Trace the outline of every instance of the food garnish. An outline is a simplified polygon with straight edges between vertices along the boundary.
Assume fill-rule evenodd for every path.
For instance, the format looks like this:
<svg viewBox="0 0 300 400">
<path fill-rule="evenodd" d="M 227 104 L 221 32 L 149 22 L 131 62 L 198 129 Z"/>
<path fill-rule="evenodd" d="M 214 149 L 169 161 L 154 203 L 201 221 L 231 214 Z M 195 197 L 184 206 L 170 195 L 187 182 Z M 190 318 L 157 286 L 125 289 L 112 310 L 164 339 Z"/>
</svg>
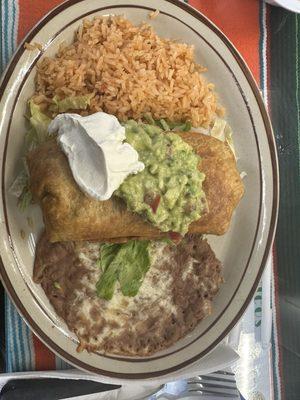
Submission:
<svg viewBox="0 0 300 400">
<path fill-rule="evenodd" d="M 115 288 L 116 283 L 119 282 L 121 290 L 124 296 L 135 296 L 138 292 L 144 277 L 150 266 L 150 256 L 149 251 L 150 241 L 131 240 L 123 244 L 102 244 L 100 247 L 100 256 L 99 263 L 102 270 L 102 274 L 96 286 L 98 296 L 109 301 L 112 298 Z"/>
<path fill-rule="evenodd" d="M 182 234 L 186 233 L 191 222 L 200 219 L 205 201 L 205 194 L 202 186 L 205 176 L 199 169 L 200 158 L 189 145 L 174 132 L 164 132 L 159 126 L 127 121 L 126 126 L 126 140 L 135 148 L 139 155 L 139 159 L 144 163 L 145 169 L 138 174 L 128 176 L 116 192 L 117 196 L 121 197 L 126 203 L 129 209 L 144 216 L 163 232 L 174 231 Z"/>
</svg>

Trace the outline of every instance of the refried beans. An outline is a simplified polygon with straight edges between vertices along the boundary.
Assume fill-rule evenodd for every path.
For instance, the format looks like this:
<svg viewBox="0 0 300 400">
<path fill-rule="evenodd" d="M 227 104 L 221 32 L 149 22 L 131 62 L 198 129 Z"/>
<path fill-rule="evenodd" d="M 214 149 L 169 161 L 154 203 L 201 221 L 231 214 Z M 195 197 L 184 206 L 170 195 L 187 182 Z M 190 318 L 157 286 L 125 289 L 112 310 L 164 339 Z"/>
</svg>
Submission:
<svg viewBox="0 0 300 400">
<path fill-rule="evenodd" d="M 46 294 L 57 313 L 64 319 L 68 326 L 77 336 L 79 340 L 78 350 L 96 351 L 113 354 L 137 356 L 148 356 L 171 345 L 191 331 L 199 321 L 210 314 L 212 309 L 212 299 L 216 295 L 223 280 L 221 264 L 207 242 L 200 235 L 187 235 L 178 246 L 157 240 L 152 250 L 152 263 L 136 297 L 124 297 L 118 285 L 112 299 L 108 301 L 97 297 L 96 284 L 101 274 L 101 269 L 97 263 L 101 244 L 89 242 L 70 242 L 50 243 L 43 234 L 37 246 L 34 273 L 34 281 L 41 284 Z"/>
</svg>

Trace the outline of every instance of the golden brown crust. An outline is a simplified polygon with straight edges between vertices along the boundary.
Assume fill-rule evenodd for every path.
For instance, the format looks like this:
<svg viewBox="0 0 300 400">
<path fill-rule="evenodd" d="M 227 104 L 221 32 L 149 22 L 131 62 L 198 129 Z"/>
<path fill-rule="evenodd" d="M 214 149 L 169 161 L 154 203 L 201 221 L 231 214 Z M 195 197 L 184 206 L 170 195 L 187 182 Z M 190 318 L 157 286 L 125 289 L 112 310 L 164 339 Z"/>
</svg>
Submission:
<svg viewBox="0 0 300 400">
<path fill-rule="evenodd" d="M 128 211 L 124 203 L 120 200 L 114 198 L 107 201 L 98 201 L 87 196 L 79 189 L 73 178 L 67 159 L 54 140 L 49 140 L 30 153 L 27 158 L 30 175 L 30 185 L 34 199 L 40 203 L 42 209 L 45 226 L 49 238 L 51 242 L 62 241 L 98 240 L 112 239 L 118 241 L 128 237 L 158 238 L 163 234 L 149 223 L 143 220 L 141 216 Z M 229 146 L 218 140 L 208 136 L 193 132 L 179 133 L 186 142 L 192 145 L 195 150 L 202 158 L 200 168 L 206 175 L 204 187 L 210 211 L 198 221 L 190 225 L 190 233 L 208 233 L 220 235 L 225 233 L 229 226 L 232 214 L 243 194 L 244 188 L 232 153 Z"/>
<path fill-rule="evenodd" d="M 189 229 L 189 233 L 198 233 L 222 235 L 228 230 L 232 215 L 244 193 L 244 186 L 238 170 L 234 156 L 229 146 L 221 141 L 212 137 L 192 132 L 183 132 L 179 134 L 186 142 L 190 144 L 202 159 L 200 169 L 205 173 L 206 177 L 203 186 L 208 203 L 209 212 L 203 216 L 199 221 L 192 223 Z"/>
</svg>

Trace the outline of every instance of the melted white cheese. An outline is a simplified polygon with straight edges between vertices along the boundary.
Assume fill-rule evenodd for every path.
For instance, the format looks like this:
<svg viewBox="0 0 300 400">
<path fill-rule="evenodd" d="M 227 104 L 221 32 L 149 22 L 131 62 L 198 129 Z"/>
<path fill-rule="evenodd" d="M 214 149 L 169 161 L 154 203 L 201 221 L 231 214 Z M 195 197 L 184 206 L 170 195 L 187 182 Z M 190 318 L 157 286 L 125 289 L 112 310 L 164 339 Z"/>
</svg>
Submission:
<svg viewBox="0 0 300 400">
<path fill-rule="evenodd" d="M 84 117 L 77 114 L 59 114 L 51 123 L 48 129 L 50 134 L 58 132 L 57 140 L 60 146 L 66 155 L 75 181 L 84 192 L 98 200 L 106 200 L 110 198 L 115 190 L 117 189 L 129 174 L 134 174 L 144 169 L 144 164 L 138 160 L 138 154 L 134 148 L 128 143 L 124 143 L 125 137 L 125 129 L 119 122 L 115 116 L 100 112 Z"/>
</svg>

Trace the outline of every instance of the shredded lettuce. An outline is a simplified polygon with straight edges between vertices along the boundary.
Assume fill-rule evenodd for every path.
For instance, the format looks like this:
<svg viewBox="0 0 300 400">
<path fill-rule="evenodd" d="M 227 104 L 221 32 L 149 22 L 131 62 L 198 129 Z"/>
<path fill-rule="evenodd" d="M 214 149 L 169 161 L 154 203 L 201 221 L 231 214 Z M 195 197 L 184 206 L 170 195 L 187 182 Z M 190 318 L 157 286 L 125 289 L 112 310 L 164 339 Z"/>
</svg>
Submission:
<svg viewBox="0 0 300 400">
<path fill-rule="evenodd" d="M 172 130 L 177 131 L 184 131 L 186 132 L 191 130 L 192 126 L 191 122 L 189 121 L 185 121 L 187 122 L 179 123 L 174 123 L 168 122 L 168 123 Z"/>
<path fill-rule="evenodd" d="M 144 114 L 144 120 L 151 125 L 155 125 L 164 130 L 165 131 L 190 131 L 192 127 L 192 125 L 190 121 L 180 122 L 172 122 L 166 119 L 164 119 L 154 120 L 150 113 L 146 113 L 148 114 Z"/>
<path fill-rule="evenodd" d="M 25 148 L 26 152 L 28 152 L 32 150 L 36 147 L 38 146 L 39 142 L 36 130 L 32 127 L 25 132 L 24 142 L 25 140 Z"/>
<path fill-rule="evenodd" d="M 88 95 L 77 96 L 73 96 L 67 97 L 61 100 L 59 100 L 57 96 L 54 96 L 52 100 L 53 104 L 50 106 L 50 110 L 58 113 L 62 113 L 67 111 L 70 110 L 86 110 L 87 108 L 90 104 L 91 99 L 93 96 L 93 94 L 86 94 Z"/>
<path fill-rule="evenodd" d="M 160 126 L 161 126 L 163 130 L 168 131 L 170 131 L 170 127 L 166 121 L 167 120 L 162 119 L 161 118 L 158 122 Z"/>
<path fill-rule="evenodd" d="M 32 201 L 32 195 L 29 186 L 29 175 L 24 165 L 23 168 L 16 178 L 13 183 L 10 187 L 9 189 L 9 193 L 18 198 L 18 206 L 21 211 L 25 211 Z"/>
<path fill-rule="evenodd" d="M 144 113 L 144 118 L 146 121 L 147 122 L 151 125 L 157 125 L 157 123 L 153 118 L 151 114 L 147 113 L 145 115 Z"/>
<path fill-rule="evenodd" d="M 216 118 L 216 119 L 210 133 L 211 136 L 216 138 L 224 142 L 226 142 L 231 149 L 235 157 L 236 157 L 232 134 L 233 136 L 233 134 L 232 130 L 228 123 L 224 120 L 219 118 Z"/>
<path fill-rule="evenodd" d="M 18 206 L 21 211 L 24 211 L 29 206 L 32 201 L 32 197 L 29 186 L 29 176 L 28 169 L 27 167 L 25 157 L 23 160 L 23 164 L 20 172 L 17 176 L 12 184 L 9 189 L 9 193 L 18 199 L 17 202 Z"/>
<path fill-rule="evenodd" d="M 10 187 L 9 192 L 14 196 L 19 198 L 21 195 L 25 186 L 28 184 L 28 175 L 24 168 L 16 178 L 13 183 Z"/>
<path fill-rule="evenodd" d="M 51 121 L 49 117 L 41 111 L 40 106 L 34 103 L 33 99 L 30 99 L 28 103 L 29 107 L 29 114 L 28 118 L 29 124 L 29 128 L 25 134 L 25 152 L 27 153 L 32 150 L 36 147 L 41 143 L 48 139 L 48 127 Z M 29 206 L 32 201 L 32 197 L 29 186 L 29 176 L 28 172 L 25 157 L 23 160 L 23 166 L 20 172 L 11 186 L 9 190 L 10 193 L 18 198 L 18 206 L 22 212 Z"/>
<path fill-rule="evenodd" d="M 118 280 L 123 295 L 126 296 L 134 297 L 137 293 L 150 266 L 149 241 L 141 241 L 133 240 L 123 244 L 103 244 L 100 248 L 100 256 L 99 263 L 102 270 L 102 274 L 96 285 L 97 293 L 98 296 L 106 300 L 110 300 L 113 296 L 115 290 L 115 286 Z"/>
<path fill-rule="evenodd" d="M 229 146 L 231 149 L 233 153 L 235 158 L 236 158 L 235 148 L 234 146 L 233 137 L 233 133 L 231 127 L 227 124 L 225 128 L 225 141 Z"/>
<path fill-rule="evenodd" d="M 215 121 L 213 126 L 210 132 L 211 136 L 222 141 L 225 141 L 225 128 L 227 123 L 225 120 L 218 118 Z"/>
<path fill-rule="evenodd" d="M 163 130 L 168 131 L 190 131 L 192 127 L 192 125 L 190 121 L 182 122 L 172 122 L 168 120 L 163 119 L 159 119 L 161 120 L 155 121 L 155 124 L 162 128 Z"/>
<path fill-rule="evenodd" d="M 21 211 L 25 211 L 31 203 L 32 201 L 32 196 L 31 192 L 29 188 L 29 179 L 24 187 L 21 194 L 18 198 L 18 207 L 19 207 Z"/>
<path fill-rule="evenodd" d="M 197 132 L 205 135 L 210 135 L 210 129 L 202 127 L 196 127 L 198 128 L 193 127 L 192 130 L 193 128 L 193 132 Z"/>
<path fill-rule="evenodd" d="M 40 106 L 34 103 L 35 102 L 31 99 L 29 102 L 30 117 L 29 118 L 30 128 L 26 134 L 25 139 L 27 149 L 30 150 L 34 147 L 43 142 L 47 139 L 48 135 L 48 127 L 51 121 L 51 119 L 40 110 Z"/>
</svg>

